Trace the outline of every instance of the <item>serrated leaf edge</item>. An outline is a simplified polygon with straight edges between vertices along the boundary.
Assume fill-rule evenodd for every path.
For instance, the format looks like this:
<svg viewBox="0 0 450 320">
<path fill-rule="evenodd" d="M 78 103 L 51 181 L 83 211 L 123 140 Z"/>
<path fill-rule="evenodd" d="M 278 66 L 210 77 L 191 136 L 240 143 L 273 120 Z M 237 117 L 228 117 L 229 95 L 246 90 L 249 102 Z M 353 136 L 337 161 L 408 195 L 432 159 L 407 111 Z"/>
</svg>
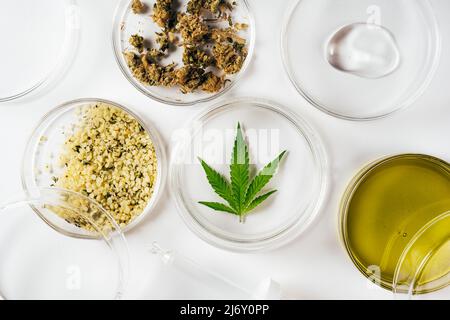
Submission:
<svg viewBox="0 0 450 320">
<path fill-rule="evenodd" d="M 245 210 L 255 198 L 262 189 L 269 183 L 276 173 L 279 167 L 280 163 L 287 151 L 285 150 L 277 156 L 274 160 L 270 162 L 259 171 L 257 175 L 253 178 L 248 187 L 246 193 Z M 268 179 L 264 181 L 263 179 L 260 185 L 255 186 L 255 185 L 261 177 L 268 177 Z M 270 168 L 271 172 L 267 173 Z"/>
<path fill-rule="evenodd" d="M 225 177 L 209 165 L 202 159 L 198 158 L 207 177 L 208 182 L 213 189 L 216 194 L 228 203 L 229 206 L 235 210 L 236 210 L 235 204 L 235 200 L 233 199 L 233 195 L 230 183 L 228 181 Z M 224 192 L 217 187 L 218 184 L 224 184 L 227 190 Z M 214 178 L 208 174 L 208 170 L 215 176 Z M 216 184 L 211 180 L 218 179 Z"/>
</svg>

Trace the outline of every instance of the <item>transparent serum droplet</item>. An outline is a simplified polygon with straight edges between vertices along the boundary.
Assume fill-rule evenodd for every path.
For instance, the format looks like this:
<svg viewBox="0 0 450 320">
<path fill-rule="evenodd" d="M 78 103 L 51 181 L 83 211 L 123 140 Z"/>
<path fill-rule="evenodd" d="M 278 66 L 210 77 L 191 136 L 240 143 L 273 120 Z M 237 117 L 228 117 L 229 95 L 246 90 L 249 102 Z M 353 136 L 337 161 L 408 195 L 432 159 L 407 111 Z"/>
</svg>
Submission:
<svg viewBox="0 0 450 320">
<path fill-rule="evenodd" d="M 354 23 L 346 26 L 335 32 L 329 41 L 326 48 L 326 57 L 331 66 L 338 70 L 366 78 L 380 78 L 389 75 L 397 69 L 400 63 L 400 55 L 395 38 L 390 31 L 383 27 L 374 24 L 362 23 Z"/>
</svg>

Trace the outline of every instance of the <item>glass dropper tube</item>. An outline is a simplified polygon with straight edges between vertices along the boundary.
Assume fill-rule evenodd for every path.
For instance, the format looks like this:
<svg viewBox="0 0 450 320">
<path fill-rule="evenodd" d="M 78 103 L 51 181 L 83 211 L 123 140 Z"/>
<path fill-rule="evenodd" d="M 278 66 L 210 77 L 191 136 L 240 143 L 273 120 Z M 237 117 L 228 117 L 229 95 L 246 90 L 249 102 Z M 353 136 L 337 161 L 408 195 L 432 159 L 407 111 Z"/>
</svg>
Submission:
<svg viewBox="0 0 450 320">
<path fill-rule="evenodd" d="M 193 279 L 197 282 L 207 287 L 211 290 L 218 293 L 220 297 L 240 300 L 257 299 L 264 299 L 277 300 L 281 299 L 281 286 L 270 278 L 261 281 L 255 290 L 247 289 L 227 278 L 202 266 L 196 262 L 174 251 L 163 249 L 157 242 L 153 242 L 151 248 L 151 252 L 159 257 L 165 266 L 169 267 L 180 273 L 184 276 Z"/>
</svg>

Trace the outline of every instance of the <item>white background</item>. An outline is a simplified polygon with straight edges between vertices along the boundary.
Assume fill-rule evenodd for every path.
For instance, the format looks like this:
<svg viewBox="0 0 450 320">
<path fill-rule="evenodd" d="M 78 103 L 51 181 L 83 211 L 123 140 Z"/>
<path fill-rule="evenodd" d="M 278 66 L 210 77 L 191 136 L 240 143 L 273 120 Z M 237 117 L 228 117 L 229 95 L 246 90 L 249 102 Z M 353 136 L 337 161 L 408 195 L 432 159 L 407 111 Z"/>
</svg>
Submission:
<svg viewBox="0 0 450 320">
<path fill-rule="evenodd" d="M 443 50 L 441 66 L 429 89 L 411 108 L 390 118 L 373 122 L 357 123 L 335 119 L 316 110 L 299 96 L 287 78 L 282 65 L 279 44 L 280 31 L 288 1 L 262 0 L 250 0 L 257 27 L 256 53 L 248 72 L 226 97 L 251 96 L 270 99 L 296 110 L 318 130 L 326 144 L 331 165 L 331 185 L 330 194 L 316 223 L 304 234 L 285 247 L 272 252 L 257 254 L 235 254 L 216 249 L 197 238 L 181 221 L 166 189 L 155 212 L 144 220 L 141 225 L 127 234 L 131 250 L 132 274 L 128 297 L 142 298 L 157 297 L 159 288 L 152 286 L 148 281 L 154 274 L 157 262 L 148 254 L 148 245 L 156 239 L 164 247 L 174 249 L 194 259 L 199 263 L 236 281 L 245 280 L 249 285 L 261 278 L 271 276 L 282 285 L 285 295 L 297 299 L 354 299 L 391 298 L 391 293 L 369 284 L 353 265 L 339 242 L 337 223 L 339 200 L 347 183 L 361 166 L 381 156 L 405 152 L 427 153 L 450 161 L 450 45 L 450 1 L 432 0 L 442 30 Z M 150 100 L 140 93 L 124 78 L 115 62 L 110 40 L 113 13 L 118 0 L 78 0 L 82 14 L 82 33 L 80 47 L 75 63 L 66 78 L 50 92 L 34 101 L 26 100 L 0 105 L 1 164 L 0 169 L 0 201 L 20 191 L 20 163 L 26 142 L 34 127 L 45 113 L 62 102 L 83 97 L 94 97 L 110 99 L 133 109 L 153 123 L 160 132 L 169 151 L 171 133 L 205 106 L 183 108 L 167 106 Z M 148 297 L 143 292 L 152 293 Z"/>
</svg>

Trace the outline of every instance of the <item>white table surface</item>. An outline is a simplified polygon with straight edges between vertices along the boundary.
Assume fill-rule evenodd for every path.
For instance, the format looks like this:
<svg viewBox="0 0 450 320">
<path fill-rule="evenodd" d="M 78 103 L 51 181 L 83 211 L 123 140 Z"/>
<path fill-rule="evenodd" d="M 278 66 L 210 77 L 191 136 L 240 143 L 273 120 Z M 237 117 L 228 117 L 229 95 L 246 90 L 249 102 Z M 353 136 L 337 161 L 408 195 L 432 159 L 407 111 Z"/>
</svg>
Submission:
<svg viewBox="0 0 450 320">
<path fill-rule="evenodd" d="M 127 297 L 134 298 L 158 297 L 158 287 L 149 282 L 158 268 L 157 263 L 148 252 L 148 246 L 155 240 L 165 247 L 184 253 L 202 265 L 235 280 L 250 284 L 269 276 L 280 283 L 286 296 L 298 299 L 391 299 L 390 293 L 371 284 L 357 271 L 339 242 L 337 223 L 339 202 L 345 186 L 360 167 L 369 161 L 385 155 L 407 152 L 419 152 L 434 155 L 450 161 L 450 45 L 450 2 L 445 0 L 432 0 L 442 30 L 443 50 L 441 65 L 429 89 L 411 108 L 386 119 L 373 122 L 358 123 L 340 120 L 321 113 L 299 96 L 289 81 L 282 65 L 279 44 L 280 30 L 288 0 L 250 0 L 257 26 L 256 55 L 249 70 L 237 87 L 233 88 L 225 97 L 253 96 L 270 99 L 296 110 L 318 130 L 325 142 L 331 165 L 331 185 L 330 194 L 316 223 L 305 233 L 288 245 L 272 252 L 253 254 L 236 254 L 214 248 L 196 237 L 184 224 L 178 215 L 166 189 L 155 213 L 147 217 L 141 225 L 127 234 L 131 251 L 132 273 Z M 82 33 L 79 51 L 70 73 L 50 92 L 34 101 L 24 100 L 0 105 L 0 133 L 2 148 L 0 164 L 0 200 L 21 192 L 20 175 L 20 163 L 26 142 L 34 127 L 44 114 L 60 103 L 82 97 L 106 98 L 128 106 L 152 121 L 161 134 L 169 151 L 171 133 L 184 124 L 186 120 L 202 110 L 203 106 L 186 108 L 167 106 L 150 100 L 139 92 L 124 78 L 115 62 L 110 41 L 112 18 L 117 0 L 78 0 L 82 15 Z"/>
</svg>

